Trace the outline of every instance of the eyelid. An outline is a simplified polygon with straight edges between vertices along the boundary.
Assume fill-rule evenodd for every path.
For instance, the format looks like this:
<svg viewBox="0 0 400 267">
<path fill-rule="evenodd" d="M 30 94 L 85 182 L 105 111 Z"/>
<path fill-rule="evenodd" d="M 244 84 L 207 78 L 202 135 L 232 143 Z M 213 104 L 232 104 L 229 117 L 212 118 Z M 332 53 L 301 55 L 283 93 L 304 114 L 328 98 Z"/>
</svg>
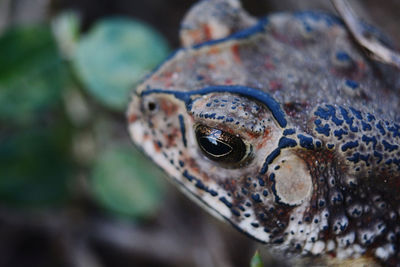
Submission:
<svg viewBox="0 0 400 267">
<path fill-rule="evenodd" d="M 197 143 L 202 154 L 210 160 L 215 162 L 225 168 L 237 168 L 247 164 L 252 157 L 251 157 L 253 149 L 251 145 L 239 135 L 235 135 L 227 132 L 220 129 L 201 124 L 197 124 L 194 128 Z"/>
</svg>

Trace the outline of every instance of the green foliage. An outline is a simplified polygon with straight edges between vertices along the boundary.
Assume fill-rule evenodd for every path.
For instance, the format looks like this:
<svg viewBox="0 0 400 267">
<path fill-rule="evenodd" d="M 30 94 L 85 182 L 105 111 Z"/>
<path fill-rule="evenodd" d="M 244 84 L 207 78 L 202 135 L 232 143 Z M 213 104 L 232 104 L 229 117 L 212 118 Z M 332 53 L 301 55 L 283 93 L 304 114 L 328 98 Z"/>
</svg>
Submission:
<svg viewBox="0 0 400 267">
<path fill-rule="evenodd" d="M 250 267 L 263 267 L 264 265 L 263 266 L 262 260 L 258 251 L 257 250 L 251 260 L 250 265 Z"/>
<path fill-rule="evenodd" d="M 41 25 L 13 28 L 0 37 L 0 161 L 0 198 L 3 203 L 28 207 L 57 205 L 63 202 L 67 197 L 67 188 L 66 183 L 70 167 L 70 160 L 68 156 L 68 145 L 71 139 L 68 123 L 58 117 L 62 114 L 61 101 L 61 94 L 68 77 L 65 67 L 60 57 L 49 26 Z"/>
<path fill-rule="evenodd" d="M 133 146 L 123 148 L 117 144 L 127 143 L 128 134 L 107 138 L 97 136 L 90 139 L 94 146 L 93 151 L 99 152 L 92 165 L 93 156 L 83 163 L 82 154 L 91 144 L 78 142 L 83 135 L 95 136 L 101 126 L 101 122 L 114 122 L 105 124 L 125 129 L 125 125 L 119 125 L 114 119 L 115 113 L 109 112 L 108 108 L 124 111 L 134 84 L 165 57 L 168 50 L 167 44 L 161 36 L 148 26 L 134 20 L 119 18 L 113 18 L 100 21 L 88 34 L 79 35 L 80 19 L 75 13 L 65 13 L 57 17 L 51 25 L 38 25 L 22 26 L 10 29 L 0 37 L 0 204 L 31 208 L 53 207 L 68 204 L 76 190 L 78 173 L 88 179 L 90 190 L 98 203 L 113 213 L 139 219 L 154 215 L 162 201 L 163 189 L 157 176 L 162 175 L 143 159 L 143 155 L 134 151 Z M 106 108 L 91 107 L 92 101 L 78 91 L 80 84 Z M 70 95 L 81 95 L 85 98 L 80 100 L 78 109 Z M 81 80 L 75 80 L 70 70 L 74 69 Z M 119 112 L 121 124 L 124 124 L 124 112 Z M 76 123 L 79 117 L 86 117 L 83 124 Z M 107 151 L 100 148 L 106 143 Z M 89 116 L 94 111 L 96 109 L 96 116 Z M 84 114 L 78 112 L 84 110 Z"/>
<path fill-rule="evenodd" d="M 127 104 L 129 100 L 129 96 L 137 82 L 143 78 L 144 74 L 154 68 L 161 60 L 165 58 L 168 52 L 168 47 L 166 41 L 156 32 L 148 26 L 140 22 L 123 18 L 110 18 L 100 22 L 85 36 L 80 41 L 73 61 L 77 72 L 82 81 L 89 92 L 106 106 L 119 110 L 125 110 Z"/>
<path fill-rule="evenodd" d="M 4 123 L 19 124 L 31 123 L 35 120 L 35 116 L 55 106 L 60 104 L 59 99 L 66 80 L 66 71 L 59 55 L 49 26 L 34 26 L 13 28 L 0 37 L 0 122 Z"/>
<path fill-rule="evenodd" d="M 2 136 L 0 144 L 0 168 L 1 172 L 0 183 L 0 198 L 2 202 L 14 205 L 29 207 L 40 206 L 52 206 L 61 204 L 67 199 L 67 180 L 71 166 L 70 161 L 65 151 L 68 151 L 69 139 L 69 135 L 68 130 L 63 127 L 54 127 L 47 125 L 40 129 L 25 129 L 17 133 L 10 134 L 6 136 Z"/>
<path fill-rule="evenodd" d="M 162 188 L 160 179 L 156 178 L 160 176 L 160 171 L 154 170 L 153 166 L 142 158 L 142 155 L 136 152 L 131 148 L 113 147 L 100 154 L 95 163 L 92 175 L 91 186 L 94 195 L 97 200 L 110 210 L 118 214 L 140 218 L 152 216 L 162 202 Z"/>
</svg>

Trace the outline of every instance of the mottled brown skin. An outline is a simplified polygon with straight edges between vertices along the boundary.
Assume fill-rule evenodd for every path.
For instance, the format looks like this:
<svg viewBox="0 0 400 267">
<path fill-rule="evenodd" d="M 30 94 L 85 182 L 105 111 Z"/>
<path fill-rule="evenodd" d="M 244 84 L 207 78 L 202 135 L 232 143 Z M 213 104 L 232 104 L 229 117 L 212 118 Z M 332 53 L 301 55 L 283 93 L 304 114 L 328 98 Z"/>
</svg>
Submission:
<svg viewBox="0 0 400 267">
<path fill-rule="evenodd" d="M 241 231 L 281 252 L 317 259 L 325 264 L 381 264 L 399 267 L 400 211 L 400 133 L 398 105 L 397 71 L 370 61 L 356 45 L 340 20 L 332 16 L 319 13 L 276 14 L 258 22 L 242 10 L 238 2 L 233 0 L 214 0 L 201 2 L 190 11 L 183 23 L 181 35 L 185 48 L 178 51 L 147 78 L 137 89 L 128 110 L 129 128 L 134 142 L 161 167 L 184 192 L 215 215 L 227 221 Z"/>
</svg>

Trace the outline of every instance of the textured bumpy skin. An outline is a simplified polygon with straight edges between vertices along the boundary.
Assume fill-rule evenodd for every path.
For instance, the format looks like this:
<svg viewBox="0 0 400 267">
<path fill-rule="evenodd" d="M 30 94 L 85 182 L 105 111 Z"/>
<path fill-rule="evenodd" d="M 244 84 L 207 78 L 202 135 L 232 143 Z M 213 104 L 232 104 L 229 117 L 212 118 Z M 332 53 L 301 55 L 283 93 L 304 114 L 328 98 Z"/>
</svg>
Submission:
<svg viewBox="0 0 400 267">
<path fill-rule="evenodd" d="M 188 15 L 181 33 L 188 47 L 179 50 L 149 76 L 137 89 L 128 111 L 129 129 L 135 143 L 160 166 L 164 169 L 186 194 L 196 200 L 215 215 L 229 222 L 238 229 L 258 240 L 269 244 L 277 250 L 298 255 L 317 255 L 332 262 L 352 263 L 352 259 L 362 263 L 377 263 L 399 267 L 400 223 L 400 139 L 398 83 L 395 71 L 370 61 L 358 48 L 339 19 L 333 16 L 314 12 L 274 14 L 260 20 L 253 25 L 223 38 L 214 40 L 210 34 L 192 36 L 187 26 L 219 31 L 219 27 L 240 28 L 251 21 L 235 1 L 224 1 L 231 4 L 224 15 L 244 17 L 243 25 L 202 25 L 208 21 L 225 21 L 208 19 L 203 9 L 200 18 L 195 19 L 200 5 L 221 4 L 224 0 L 201 1 Z M 205 155 L 196 138 L 196 130 L 199 124 L 241 139 L 245 148 L 246 160 L 222 164 Z"/>
</svg>

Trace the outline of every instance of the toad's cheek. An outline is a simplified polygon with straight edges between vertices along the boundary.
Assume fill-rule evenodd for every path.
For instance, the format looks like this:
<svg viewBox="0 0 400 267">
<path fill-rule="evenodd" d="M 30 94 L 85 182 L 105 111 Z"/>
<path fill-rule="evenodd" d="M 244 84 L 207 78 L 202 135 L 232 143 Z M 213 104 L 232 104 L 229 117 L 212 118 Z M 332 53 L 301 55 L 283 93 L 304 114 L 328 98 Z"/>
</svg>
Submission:
<svg viewBox="0 0 400 267">
<path fill-rule="evenodd" d="M 293 206 L 301 205 L 301 204 L 310 199 L 312 192 L 312 178 L 305 162 L 301 158 L 294 154 L 290 153 L 285 153 L 276 159 L 276 165 L 274 168 L 274 172 L 270 174 L 270 179 L 273 184 L 272 188 L 276 198 L 276 202 Z"/>
</svg>

